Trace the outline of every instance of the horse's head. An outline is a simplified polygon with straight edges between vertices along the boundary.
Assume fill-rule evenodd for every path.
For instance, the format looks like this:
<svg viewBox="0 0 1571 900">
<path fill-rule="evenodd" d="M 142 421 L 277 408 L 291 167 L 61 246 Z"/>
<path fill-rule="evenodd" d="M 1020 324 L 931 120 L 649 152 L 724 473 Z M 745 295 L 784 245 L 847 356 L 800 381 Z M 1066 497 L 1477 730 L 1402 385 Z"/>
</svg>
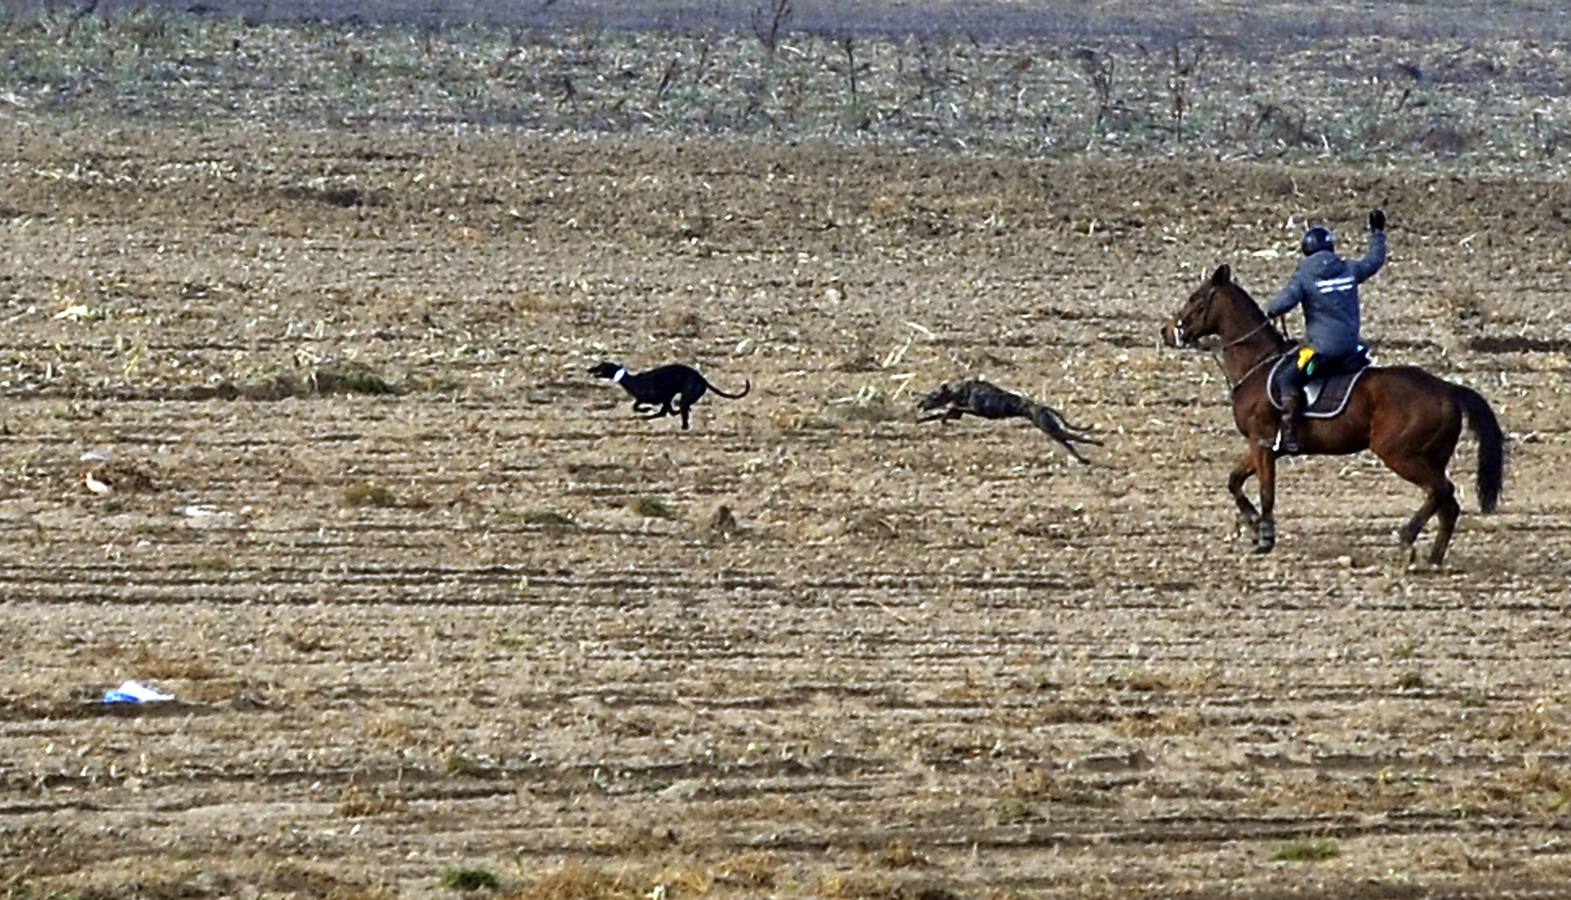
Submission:
<svg viewBox="0 0 1571 900">
<path fill-rule="evenodd" d="M 1221 326 L 1220 310 L 1221 304 L 1214 302 L 1219 292 L 1231 290 L 1232 284 L 1230 268 L 1225 264 L 1220 266 L 1210 278 L 1191 294 L 1183 306 L 1174 317 L 1163 325 L 1161 332 L 1163 341 L 1169 346 L 1177 348 L 1192 346 L 1202 338 L 1219 333 Z"/>
</svg>

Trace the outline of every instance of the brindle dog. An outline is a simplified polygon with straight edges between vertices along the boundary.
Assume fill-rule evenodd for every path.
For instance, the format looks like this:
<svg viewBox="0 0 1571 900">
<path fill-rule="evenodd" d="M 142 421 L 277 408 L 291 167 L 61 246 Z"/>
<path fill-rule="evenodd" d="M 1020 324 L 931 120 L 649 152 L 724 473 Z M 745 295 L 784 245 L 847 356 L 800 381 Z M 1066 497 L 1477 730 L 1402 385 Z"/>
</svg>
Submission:
<svg viewBox="0 0 1571 900">
<path fill-rule="evenodd" d="M 1084 429 L 1067 422 L 1060 412 L 1045 404 L 1038 403 L 985 381 L 975 379 L 953 384 L 943 384 L 922 400 L 919 408 L 924 411 L 941 410 L 930 415 L 919 417 L 918 422 L 956 420 L 967 414 L 987 419 L 1026 418 L 1066 449 L 1075 459 L 1084 464 L 1092 464 L 1075 448 L 1074 443 L 1102 445 L 1102 441 Z"/>
</svg>

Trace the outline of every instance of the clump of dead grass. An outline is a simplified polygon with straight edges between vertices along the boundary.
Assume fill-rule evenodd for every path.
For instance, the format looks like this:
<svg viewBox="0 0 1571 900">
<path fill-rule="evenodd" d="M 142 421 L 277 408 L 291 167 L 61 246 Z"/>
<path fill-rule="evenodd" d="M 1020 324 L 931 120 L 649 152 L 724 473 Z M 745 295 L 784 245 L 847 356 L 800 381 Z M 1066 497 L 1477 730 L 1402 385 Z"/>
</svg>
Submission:
<svg viewBox="0 0 1571 900">
<path fill-rule="evenodd" d="M 533 508 L 521 511 L 503 510 L 495 513 L 499 521 L 510 524 L 514 523 L 548 531 L 561 531 L 576 528 L 576 522 L 566 514 L 550 508 Z"/>
<path fill-rule="evenodd" d="M 652 318 L 652 331 L 655 335 L 688 338 L 695 338 L 700 335 L 703 323 L 701 317 L 690 310 L 668 309 L 660 312 Z"/>
<path fill-rule="evenodd" d="M 88 468 L 78 479 L 78 484 L 96 494 L 101 492 L 126 493 L 149 493 L 157 491 L 161 475 L 155 466 L 148 462 L 135 460 L 113 460 Z"/>
<path fill-rule="evenodd" d="M 743 853 L 723 859 L 711 867 L 709 875 L 716 885 L 743 888 L 767 888 L 775 885 L 783 864 L 780 858 L 772 853 L 756 851 Z"/>
<path fill-rule="evenodd" d="M 1036 819 L 1040 816 L 1035 808 L 1024 800 L 1018 797 L 1006 797 L 999 800 L 994 806 L 993 813 L 996 822 L 1000 825 L 1006 826 Z"/>
<path fill-rule="evenodd" d="M 350 784 L 342 792 L 337 809 L 339 815 L 348 818 L 357 818 L 381 815 L 399 811 L 404 807 L 404 803 L 396 797 L 388 796 L 379 790 L 373 791 L 358 785 Z"/>
<path fill-rule="evenodd" d="M 643 900 L 650 888 L 645 881 L 587 866 L 578 862 L 570 863 L 536 876 L 507 894 L 509 900 Z"/>
<path fill-rule="evenodd" d="M 493 891 L 501 887 L 501 880 L 490 870 L 481 866 L 467 865 L 447 868 L 442 874 L 441 883 L 446 888 L 463 892 L 486 891 Z"/>
<path fill-rule="evenodd" d="M 185 388 L 173 393 L 176 398 L 191 401 L 222 400 L 276 401 L 317 396 L 348 395 L 356 394 L 373 396 L 396 395 L 407 392 L 409 387 L 390 380 L 361 361 L 323 363 L 307 369 L 285 369 L 262 373 L 253 378 Z"/>
<path fill-rule="evenodd" d="M 719 504 L 711 517 L 707 528 L 708 536 L 711 540 L 726 541 L 742 534 L 743 529 L 728 504 Z"/>
<path fill-rule="evenodd" d="M 1427 684 L 1423 671 L 1416 669 L 1411 669 L 1399 674 L 1396 684 L 1397 690 L 1408 691 L 1422 690 Z"/>
<path fill-rule="evenodd" d="M 471 778 L 489 778 L 495 774 L 495 767 L 481 757 L 458 750 L 451 751 L 445 761 L 445 769 L 450 774 Z"/>
<path fill-rule="evenodd" d="M 391 489 L 384 485 L 367 481 L 352 483 L 344 487 L 342 494 L 343 503 L 347 506 L 357 508 L 367 507 L 382 508 L 393 508 L 401 505 L 399 498 Z"/>
<path fill-rule="evenodd" d="M 1034 804 L 1043 803 L 1058 805 L 1104 807 L 1116 803 L 1117 795 L 1098 787 L 1094 781 L 1058 774 L 1046 769 L 1033 768 L 1014 773 L 1006 787 L 1006 795 L 994 809 L 995 816 L 1000 819 L 1011 817 L 1016 821 L 1024 821 L 1036 814 Z"/>
<path fill-rule="evenodd" d="M 211 680 L 225 677 L 226 673 L 207 658 L 200 656 L 189 656 L 179 657 L 144 649 L 130 665 L 139 678 L 162 680 Z"/>
<path fill-rule="evenodd" d="M 827 412 L 827 417 L 830 422 L 876 424 L 890 422 L 907 418 L 907 412 L 898 408 L 890 396 L 881 391 L 864 389 L 854 396 L 831 402 Z"/>
<path fill-rule="evenodd" d="M 514 311 L 520 313 L 555 314 L 571 308 L 572 302 L 569 298 L 557 293 L 545 293 L 533 290 L 523 290 L 513 298 L 512 305 Z"/>
<path fill-rule="evenodd" d="M 1199 733 L 1205 726 L 1205 721 L 1199 714 L 1185 710 L 1180 710 L 1156 714 L 1135 714 L 1119 720 L 1114 726 L 1115 730 L 1132 737 L 1172 736 Z"/>
<path fill-rule="evenodd" d="M 832 900 L 958 900 L 962 895 L 945 884 L 924 879 L 910 880 L 882 874 L 836 873 L 823 876 L 818 881 L 814 895 Z"/>
<path fill-rule="evenodd" d="M 892 518 L 876 510 L 866 510 L 848 517 L 843 528 L 843 534 L 884 541 L 896 540 L 901 537 L 901 530 Z"/>
<path fill-rule="evenodd" d="M 1500 800 L 1515 801 L 1510 813 L 1519 814 L 1525 810 L 1551 816 L 1564 815 L 1571 807 L 1571 767 L 1547 762 L 1537 753 L 1525 754 L 1521 766 L 1501 771 L 1491 791 Z"/>
<path fill-rule="evenodd" d="M 1199 666 L 1176 670 L 1148 667 L 1132 667 L 1111 675 L 1108 680 L 1109 685 L 1129 691 L 1147 693 L 1177 693 L 1191 695 L 1206 693 L 1214 688 L 1217 674 L 1212 667 Z"/>
<path fill-rule="evenodd" d="M 1279 847 L 1270 857 L 1272 861 L 1297 862 L 1313 862 L 1334 859 L 1341 855 L 1340 848 L 1336 841 L 1329 839 L 1303 839 L 1288 842 Z"/>
<path fill-rule="evenodd" d="M 876 854 L 879 864 L 889 868 L 917 868 L 927 866 L 931 864 L 927 858 L 918 852 L 910 841 L 896 838 L 884 845 Z"/>
<path fill-rule="evenodd" d="M 413 746 L 415 739 L 415 726 L 405 715 L 391 714 L 371 716 L 363 724 L 362 731 L 366 736 L 396 746 Z"/>
<path fill-rule="evenodd" d="M 676 512 L 666 503 L 658 498 L 649 496 L 642 496 L 637 498 L 630 503 L 633 512 L 646 518 L 673 519 L 677 518 Z"/>
</svg>

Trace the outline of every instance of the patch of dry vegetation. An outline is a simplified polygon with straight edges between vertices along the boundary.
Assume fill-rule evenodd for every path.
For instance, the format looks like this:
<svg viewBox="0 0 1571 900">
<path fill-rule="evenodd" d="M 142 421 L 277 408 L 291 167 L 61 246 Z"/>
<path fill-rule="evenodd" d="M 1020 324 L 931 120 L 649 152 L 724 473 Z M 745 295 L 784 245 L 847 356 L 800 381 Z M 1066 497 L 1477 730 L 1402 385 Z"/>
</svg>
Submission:
<svg viewBox="0 0 1571 900">
<path fill-rule="evenodd" d="M 1515 163 L 1558 159 L 1571 141 L 1565 104 L 1545 102 L 1542 85 L 1571 82 L 1571 57 L 1555 47 L 1512 41 L 1479 44 L 1452 37 L 1360 39 L 1340 34 L 1255 54 L 1245 43 L 1186 37 L 1187 29 L 1151 23 L 1149 37 L 1087 39 L 1084 32 L 998 33 L 921 29 L 921 38 L 769 29 L 707 30 L 702 34 L 541 29 L 526 40 L 505 28 L 430 29 L 398 25 L 359 29 L 350 39 L 324 24 L 264 25 L 140 6 L 69 15 L 14 11 L 3 20 L 17 109 L 117 117 L 144 109 L 212 124 L 252 121 L 263 109 L 274 124 L 353 120 L 357 124 L 433 125 L 452 122 L 550 132 L 763 135 L 1034 155 L 1165 153 L 1177 147 L 1246 158 L 1333 156 L 1351 159 L 1406 157 Z M 389 202 L 385 187 L 323 179 L 277 186 L 283 200 L 349 213 Z M 870 213 L 930 235 L 946 224 L 904 198 L 885 198 Z M 706 211 L 690 211 L 668 226 L 681 241 L 712 241 L 725 224 Z M 696 335 L 698 324 L 684 320 L 661 327 L 667 334 Z M 1326 87 L 1308 92 L 1294 88 L 1308 81 Z"/>
</svg>

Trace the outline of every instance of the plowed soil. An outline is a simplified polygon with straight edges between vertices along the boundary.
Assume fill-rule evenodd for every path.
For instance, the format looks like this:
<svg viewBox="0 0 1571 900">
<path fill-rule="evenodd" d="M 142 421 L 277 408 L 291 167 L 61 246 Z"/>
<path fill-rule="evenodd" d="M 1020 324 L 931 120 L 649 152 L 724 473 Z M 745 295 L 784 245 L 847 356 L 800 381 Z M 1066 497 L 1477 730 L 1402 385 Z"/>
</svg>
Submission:
<svg viewBox="0 0 1571 900">
<path fill-rule="evenodd" d="M 439 894 L 468 865 L 536 896 L 1424 895 L 1562 890 L 1571 873 L 1568 564 L 1566 267 L 1571 191 L 1560 179 L 1192 161 L 1029 161 L 757 142 L 164 127 L 100 129 L 59 124 L 4 139 L 0 359 L 0 887 L 99 896 Z M 1370 206 L 1391 210 L 1392 264 L 1366 288 L 1366 329 L 1383 363 L 1417 363 L 1486 394 L 1512 437 L 1503 511 L 1477 515 L 1470 439 L 1452 466 L 1467 510 L 1445 570 L 1410 570 L 1393 534 L 1421 498 L 1370 456 L 1290 462 L 1282 475 L 1277 552 L 1250 555 L 1222 483 L 1239 446 L 1213 360 L 1155 346 L 1159 323 L 1222 261 L 1262 300 L 1287 278 L 1304 213 L 1326 218 L 1356 253 Z M 1046 400 L 1107 438 L 1084 468 L 1023 422 L 915 423 L 915 396 L 971 374 Z M 621 390 L 584 372 L 603 358 L 641 368 L 682 360 L 746 400 L 704 399 L 691 428 L 633 418 Z M 96 702 L 131 677 L 179 698 L 139 709 Z"/>
</svg>

